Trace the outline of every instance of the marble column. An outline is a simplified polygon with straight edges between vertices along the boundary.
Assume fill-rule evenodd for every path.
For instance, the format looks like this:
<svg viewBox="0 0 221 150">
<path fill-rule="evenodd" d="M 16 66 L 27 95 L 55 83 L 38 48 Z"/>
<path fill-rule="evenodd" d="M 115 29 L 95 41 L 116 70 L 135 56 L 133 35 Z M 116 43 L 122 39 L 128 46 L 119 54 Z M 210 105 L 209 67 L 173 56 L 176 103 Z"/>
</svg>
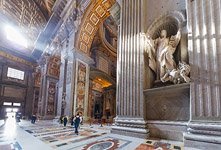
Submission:
<svg viewBox="0 0 221 150">
<path fill-rule="evenodd" d="M 221 0 L 187 0 L 188 22 L 188 44 L 189 56 L 191 67 L 191 112 L 190 121 L 188 125 L 188 132 L 184 136 L 185 141 L 184 142 L 186 147 L 191 147 L 203 149 L 221 149 L 221 94 L 221 69 L 219 66 L 221 63 L 221 15 Z"/>
<path fill-rule="evenodd" d="M 56 68 L 58 67 L 56 62 L 59 61 L 56 57 L 49 56 L 48 54 L 45 54 L 41 59 L 39 63 L 41 66 L 41 82 L 39 98 L 38 107 L 38 115 L 43 119 L 52 119 L 54 118 L 56 114 L 57 96 L 57 90 L 58 74 L 59 70 L 55 69 Z"/>
<path fill-rule="evenodd" d="M 68 41 L 62 48 L 61 56 L 62 62 L 60 75 L 60 79 L 58 99 L 59 100 L 58 105 L 57 112 L 58 110 L 58 115 L 59 117 L 62 113 L 70 117 L 74 115 L 79 112 L 83 114 L 84 120 L 87 120 L 88 103 L 89 83 L 89 70 L 90 64 L 93 64 L 94 62 L 90 57 L 80 52 L 74 47 L 74 43 L 73 42 L 75 39 L 75 32 L 71 32 L 69 35 Z M 85 72 L 82 73 L 80 70 L 80 66 L 86 67 L 85 68 Z M 64 106 L 65 104 L 63 111 L 62 108 L 62 98 L 63 96 L 63 101 L 65 101 Z M 65 95 L 61 96 L 65 91 Z"/>
<path fill-rule="evenodd" d="M 144 31 L 145 25 L 145 4 L 146 0 L 121 0 L 121 11 L 119 39 L 118 47 L 117 70 L 117 116 L 115 119 L 115 124 L 112 128 L 112 133 L 121 134 L 138 137 L 146 138 L 150 135 L 146 125 L 145 116 L 145 101 L 143 93 L 144 59 L 144 37 L 141 35 L 146 32 Z"/>
<path fill-rule="evenodd" d="M 73 53 L 71 49 L 70 48 L 69 39 L 68 37 L 62 47 L 61 56 L 61 61 L 59 83 L 58 105 L 57 112 L 58 110 L 57 116 L 65 115 L 70 117 L 74 114 L 72 114 L 73 96 L 74 80 L 74 73 L 73 71 L 75 67 L 75 65 L 73 57 Z"/>
<path fill-rule="evenodd" d="M 66 103 L 66 85 L 67 73 L 67 69 L 68 59 L 66 58 L 67 56 L 64 58 L 64 73 L 63 86 L 62 95 L 62 99 L 61 106 L 62 104 L 61 111 L 61 115 L 63 116 L 65 111 Z"/>
<path fill-rule="evenodd" d="M 46 91 L 47 85 L 46 87 L 47 81 L 47 73 L 49 58 L 49 56 L 45 56 L 47 55 L 43 56 L 42 55 L 42 60 L 40 60 L 39 65 L 40 63 L 41 73 L 41 83 L 39 96 L 38 107 L 38 111 L 37 115 L 40 117 L 43 117 L 45 113 L 46 99 L 45 101 L 46 97 L 47 89 Z"/>
<path fill-rule="evenodd" d="M 25 112 L 25 116 L 30 116 L 32 113 L 33 108 L 31 107 L 34 102 L 33 99 L 34 93 L 34 89 L 33 74 L 32 76 L 33 70 L 28 70 L 30 71 L 26 72 L 28 75 L 28 80 L 27 78 L 28 82 L 27 91 L 28 95 L 27 93 L 26 98 Z"/>
<path fill-rule="evenodd" d="M 75 62 L 71 56 L 69 56 L 67 63 L 67 72 L 65 78 L 66 76 L 66 86 L 65 84 L 66 88 L 66 107 L 65 114 L 71 117 L 73 115 L 72 111 L 73 109 L 72 105 L 73 107 L 73 96 L 74 88 L 75 70 L 74 72 L 75 68 Z"/>
<path fill-rule="evenodd" d="M 57 118 L 58 118 L 62 115 L 63 115 L 65 114 L 61 111 L 63 111 L 62 108 L 63 110 L 62 105 L 62 100 L 64 95 L 63 94 L 63 89 L 65 75 L 64 77 L 65 70 L 64 67 L 65 69 L 65 60 L 63 56 L 61 54 L 61 58 L 60 73 L 59 77 L 58 92 L 58 96 L 57 111 Z"/>
</svg>

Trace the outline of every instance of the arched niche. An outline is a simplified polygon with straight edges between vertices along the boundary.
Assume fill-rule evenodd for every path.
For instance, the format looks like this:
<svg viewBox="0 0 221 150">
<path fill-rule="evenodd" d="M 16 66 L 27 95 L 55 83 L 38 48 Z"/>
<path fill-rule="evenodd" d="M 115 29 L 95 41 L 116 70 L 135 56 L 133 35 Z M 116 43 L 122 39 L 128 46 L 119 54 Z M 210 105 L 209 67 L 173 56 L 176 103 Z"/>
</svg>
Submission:
<svg viewBox="0 0 221 150">
<path fill-rule="evenodd" d="M 176 50 L 174 54 L 174 58 L 176 63 L 177 63 L 178 65 L 179 61 L 183 61 L 189 64 L 188 59 L 187 39 L 187 31 L 186 20 L 186 16 L 184 12 L 177 11 L 173 11 L 162 15 L 155 19 L 155 21 L 151 24 L 147 30 L 146 34 L 152 38 L 153 39 L 160 37 L 161 30 L 166 30 L 167 32 L 167 36 L 170 37 L 177 34 L 178 29 L 181 29 L 181 38 Z M 150 79 L 146 79 L 149 81 L 149 86 L 146 87 L 149 88 L 153 87 L 154 82 L 155 78 L 154 73 L 151 71 L 147 71 L 149 78 Z M 146 66 L 148 66 L 148 61 L 146 61 Z"/>
<path fill-rule="evenodd" d="M 184 28 L 182 27 L 186 26 L 186 17 L 184 13 L 179 11 L 173 11 L 162 15 L 155 19 L 155 20 L 150 26 L 147 31 L 151 36 L 155 36 L 160 34 L 160 29 L 165 28 L 167 28 L 169 30 L 168 34 L 171 34 L 174 30 L 175 32 L 175 29 L 171 29 L 171 28 L 175 28 L 177 29 L 179 27 Z"/>
<path fill-rule="evenodd" d="M 184 61 L 188 63 L 187 46 L 187 38 L 186 21 L 186 17 L 184 13 L 183 12 L 175 11 L 171 11 L 173 12 L 169 12 L 166 14 L 162 15 L 155 20 L 150 26 L 147 31 L 147 33 L 153 38 L 151 39 L 155 39 L 160 36 L 160 33 L 162 29 L 167 30 L 167 33 L 168 37 L 169 37 L 176 34 L 179 28 L 181 29 L 181 34 L 182 34 L 181 38 L 180 43 L 177 48 L 175 55 L 176 62 L 180 60 Z"/>
</svg>

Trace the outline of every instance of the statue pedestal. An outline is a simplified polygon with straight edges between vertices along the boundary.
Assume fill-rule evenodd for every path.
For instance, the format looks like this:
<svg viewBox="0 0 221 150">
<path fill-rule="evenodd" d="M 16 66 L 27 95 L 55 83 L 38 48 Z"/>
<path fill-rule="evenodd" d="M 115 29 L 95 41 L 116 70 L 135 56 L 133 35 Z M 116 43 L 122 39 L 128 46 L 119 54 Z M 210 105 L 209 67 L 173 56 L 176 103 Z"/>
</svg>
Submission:
<svg viewBox="0 0 221 150">
<path fill-rule="evenodd" d="M 164 83 L 160 80 L 156 80 L 155 82 L 154 80 L 153 88 L 157 88 L 169 86 L 173 86 L 174 84 L 171 82 L 166 82 Z"/>
<path fill-rule="evenodd" d="M 183 141 L 183 133 L 187 131 L 187 125 L 189 120 L 190 112 L 190 85 L 187 83 L 183 83 L 185 84 L 180 84 L 162 87 L 144 90 L 144 92 L 146 103 L 146 115 L 148 128 L 150 131 L 150 137 L 165 139 L 172 140 L 176 140 Z"/>
</svg>

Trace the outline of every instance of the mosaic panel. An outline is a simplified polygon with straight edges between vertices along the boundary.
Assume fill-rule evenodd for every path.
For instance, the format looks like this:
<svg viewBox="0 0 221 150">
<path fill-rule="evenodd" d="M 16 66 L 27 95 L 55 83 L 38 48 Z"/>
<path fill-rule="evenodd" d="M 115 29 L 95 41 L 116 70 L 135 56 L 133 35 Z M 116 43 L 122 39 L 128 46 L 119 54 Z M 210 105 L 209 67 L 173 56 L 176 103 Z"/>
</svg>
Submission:
<svg viewBox="0 0 221 150">
<path fill-rule="evenodd" d="M 84 64 L 79 61 L 78 62 L 78 67 L 77 71 L 78 69 L 77 82 L 77 93 L 76 100 L 77 106 L 75 107 L 77 107 L 76 111 L 82 113 L 83 115 L 84 110 L 85 96 L 86 92 L 85 94 L 86 88 L 86 73 L 87 69 L 85 64 Z"/>
<path fill-rule="evenodd" d="M 54 115 L 55 113 L 55 108 L 56 94 L 56 83 L 52 82 L 49 82 L 48 89 L 48 94 L 47 107 L 46 111 L 47 115 Z"/>
<path fill-rule="evenodd" d="M 91 150 L 103 150 L 105 149 L 109 150 L 122 149 L 132 142 L 132 141 L 127 140 L 119 138 L 109 137 L 108 136 L 101 139 L 95 141 L 85 145 L 83 143 L 82 145 L 70 148 L 70 150 L 72 149 Z"/>
<path fill-rule="evenodd" d="M 154 150 L 158 149 L 163 150 L 184 150 L 184 149 L 183 145 L 178 145 L 178 144 L 176 145 L 169 143 L 157 141 L 151 140 L 147 140 L 146 142 L 139 145 L 136 149 L 137 150 L 145 150 L 143 149 L 148 150 Z"/>
</svg>

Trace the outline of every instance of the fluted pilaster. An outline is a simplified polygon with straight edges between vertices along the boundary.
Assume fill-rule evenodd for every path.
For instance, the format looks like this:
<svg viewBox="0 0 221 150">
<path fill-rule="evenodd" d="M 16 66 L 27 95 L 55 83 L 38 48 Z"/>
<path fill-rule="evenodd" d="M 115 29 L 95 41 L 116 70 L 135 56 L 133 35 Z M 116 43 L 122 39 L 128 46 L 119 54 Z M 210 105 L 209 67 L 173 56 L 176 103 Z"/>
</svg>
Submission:
<svg viewBox="0 0 221 150">
<path fill-rule="evenodd" d="M 221 50 L 220 33 L 220 1 L 216 0 L 203 0 L 197 1 L 189 2 L 188 7 L 190 9 L 188 18 L 189 22 L 189 43 L 190 59 L 192 66 L 192 71 L 191 76 L 193 80 L 191 85 L 192 113 L 192 119 L 201 120 L 208 120 L 208 118 L 213 118 L 213 120 L 220 120 L 221 115 L 220 108 L 220 82 L 221 78 L 219 65 L 221 60 L 220 59 Z"/>
<path fill-rule="evenodd" d="M 221 134 L 221 132 L 216 130 L 220 127 L 221 112 L 220 108 L 221 106 L 220 102 L 221 98 L 220 96 L 221 86 L 221 77 L 219 64 L 221 64 L 221 28 L 220 24 L 221 18 L 221 0 L 187 0 L 188 20 L 188 26 L 189 32 L 188 39 L 189 55 L 190 53 L 191 75 L 192 80 L 191 87 L 191 121 L 189 125 L 189 133 L 185 136 L 187 140 L 192 140 L 191 134 L 197 134 L 216 136 Z M 194 141 L 203 141 L 199 137 L 194 137 Z M 221 143 L 221 139 L 213 140 L 213 143 Z M 210 123 L 207 122 L 212 122 L 212 126 Z"/>
<path fill-rule="evenodd" d="M 143 59 L 144 47 L 144 37 L 140 34 L 144 33 L 144 18 L 145 10 L 144 6 L 145 0 L 122 0 L 120 29 L 119 38 L 118 50 L 117 83 L 117 112 L 116 125 L 112 129 L 113 132 L 118 129 L 119 130 L 124 130 L 130 132 L 133 136 L 132 132 L 137 132 L 146 136 L 147 136 L 146 124 L 144 120 L 145 116 L 145 105 L 143 95 L 143 73 L 144 63 Z M 141 131 L 136 131 L 132 129 L 120 128 L 121 127 L 133 128 L 137 127 L 141 128 Z"/>
</svg>

